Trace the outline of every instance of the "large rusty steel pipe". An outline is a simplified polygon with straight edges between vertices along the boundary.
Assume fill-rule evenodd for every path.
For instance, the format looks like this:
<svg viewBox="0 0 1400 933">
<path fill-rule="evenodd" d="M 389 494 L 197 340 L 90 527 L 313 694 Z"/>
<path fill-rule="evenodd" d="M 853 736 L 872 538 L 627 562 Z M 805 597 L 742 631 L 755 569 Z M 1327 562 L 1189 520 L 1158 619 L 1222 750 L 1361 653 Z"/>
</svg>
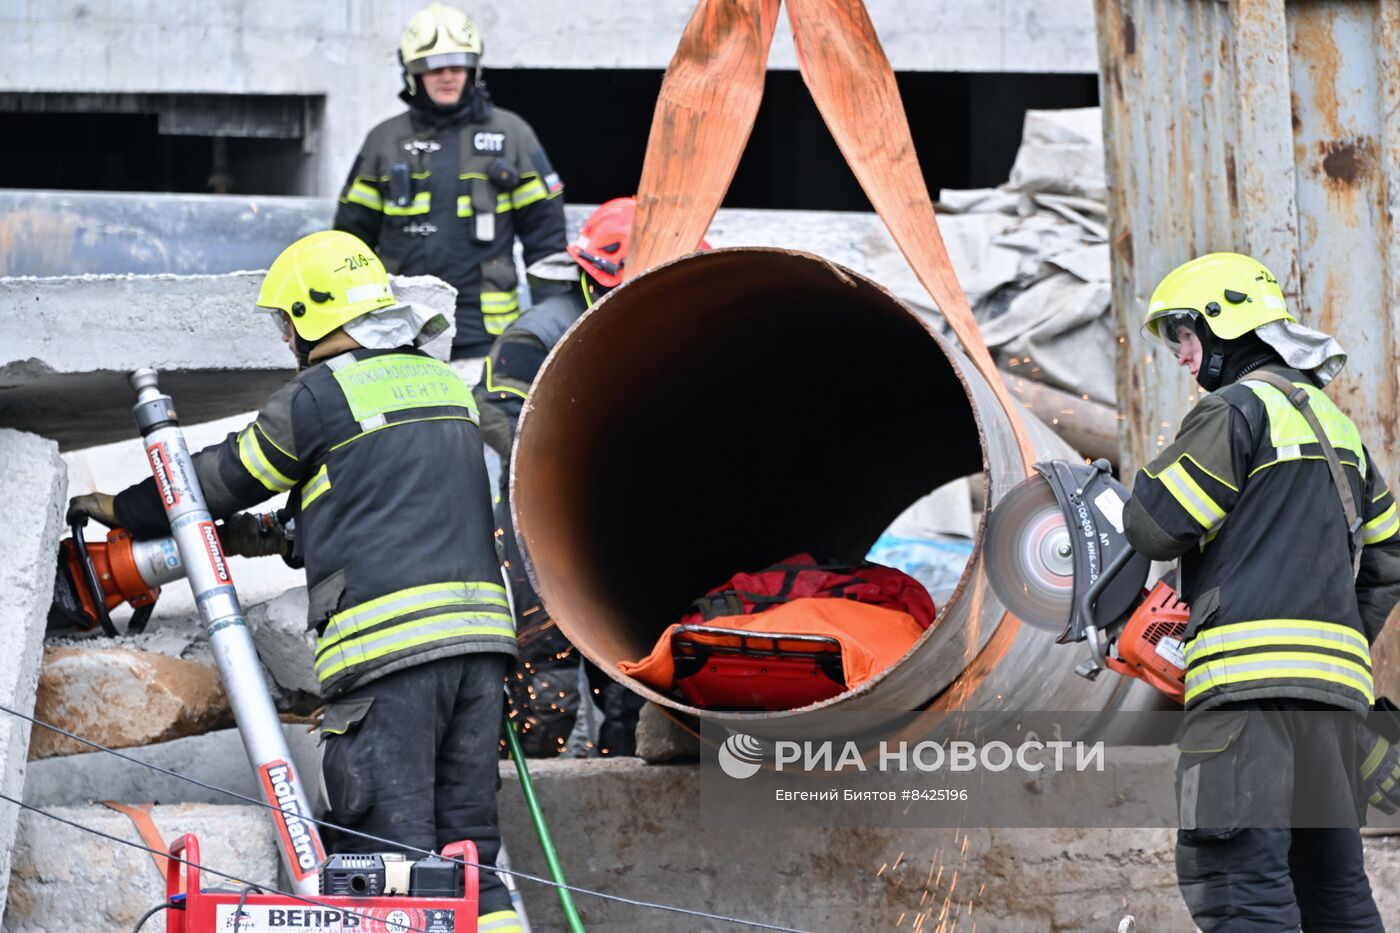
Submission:
<svg viewBox="0 0 1400 933">
<path fill-rule="evenodd" d="M 1151 698 L 1117 676 L 1090 682 L 1072 673 L 1083 651 L 1053 644 L 1053 635 L 1006 618 L 983 573 L 980 539 L 959 586 L 932 626 L 899 663 L 854 690 L 798 712 L 746 713 L 702 711 L 623 676 L 616 664 L 648 655 L 663 630 L 685 613 L 690 602 L 737 571 L 759 568 L 801 551 L 857 562 L 885 527 L 911 502 L 949 480 L 983 471 L 990 505 L 1025 476 L 1008 420 L 982 375 L 913 311 L 866 277 L 810 254 L 773 249 L 720 249 L 672 261 L 623 285 L 586 313 L 547 359 L 524 410 L 512 463 L 512 503 L 530 574 L 552 617 L 584 655 L 634 691 L 673 710 L 724 721 L 780 720 L 826 709 L 905 711 L 930 707 L 1095 710 L 1140 706 Z M 1055 435 L 1029 417 L 1039 457 L 1075 455 Z"/>
</svg>

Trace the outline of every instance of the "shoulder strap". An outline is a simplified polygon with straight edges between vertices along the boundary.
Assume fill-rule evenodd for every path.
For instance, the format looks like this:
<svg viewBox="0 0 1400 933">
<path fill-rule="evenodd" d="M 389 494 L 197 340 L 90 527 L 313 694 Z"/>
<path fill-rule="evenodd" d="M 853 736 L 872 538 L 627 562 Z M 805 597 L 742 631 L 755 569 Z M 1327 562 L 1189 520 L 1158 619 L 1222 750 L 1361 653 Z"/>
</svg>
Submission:
<svg viewBox="0 0 1400 933">
<path fill-rule="evenodd" d="M 1264 371 L 1257 371 L 1250 374 L 1247 381 L 1259 381 L 1278 389 L 1303 416 L 1316 436 L 1325 457 L 1342 506 L 1349 532 L 1353 567 L 1353 577 L 1358 576 L 1363 544 L 1362 537 L 1362 523 L 1349 482 L 1344 472 L 1339 458 L 1311 406 L 1306 389 L 1295 385 L 1277 374 Z"/>
</svg>

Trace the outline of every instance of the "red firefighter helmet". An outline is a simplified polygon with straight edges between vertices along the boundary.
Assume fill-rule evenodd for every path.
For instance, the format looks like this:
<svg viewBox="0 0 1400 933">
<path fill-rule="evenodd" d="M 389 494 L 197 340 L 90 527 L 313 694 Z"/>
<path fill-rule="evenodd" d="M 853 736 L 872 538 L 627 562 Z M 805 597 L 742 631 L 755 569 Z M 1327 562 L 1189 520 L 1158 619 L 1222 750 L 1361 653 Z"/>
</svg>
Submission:
<svg viewBox="0 0 1400 933">
<path fill-rule="evenodd" d="M 570 256 L 599 284 L 610 289 L 622 283 L 622 270 L 629 252 L 636 205 L 636 197 L 623 197 L 610 200 L 599 206 L 584 222 L 577 237 L 565 247 Z M 703 239 L 696 248 L 703 251 L 712 248 Z"/>
</svg>

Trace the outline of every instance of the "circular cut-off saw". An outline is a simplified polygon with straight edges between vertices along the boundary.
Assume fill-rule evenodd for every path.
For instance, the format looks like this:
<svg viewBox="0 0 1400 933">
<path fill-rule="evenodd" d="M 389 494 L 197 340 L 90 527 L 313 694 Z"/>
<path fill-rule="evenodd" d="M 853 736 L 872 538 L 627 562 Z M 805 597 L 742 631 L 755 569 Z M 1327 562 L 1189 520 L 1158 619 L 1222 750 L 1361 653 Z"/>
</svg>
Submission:
<svg viewBox="0 0 1400 933">
<path fill-rule="evenodd" d="M 1029 626 L 1056 633 L 1058 643 L 1088 642 L 1092 653 L 1075 670 L 1092 680 L 1104 667 L 1139 678 L 1180 701 L 1183 691 L 1182 639 L 1190 613 L 1167 581 L 1161 582 L 1149 593 L 1143 590 L 1151 566 L 1148 558 L 1133 551 L 1124 534 L 1123 512 L 1130 492 L 1111 475 L 1111 465 L 1103 459 L 1088 463 L 1054 459 L 1034 464 L 1037 473 L 1010 490 L 991 510 L 983 549 L 986 571 L 995 592 L 1011 612 Z"/>
</svg>

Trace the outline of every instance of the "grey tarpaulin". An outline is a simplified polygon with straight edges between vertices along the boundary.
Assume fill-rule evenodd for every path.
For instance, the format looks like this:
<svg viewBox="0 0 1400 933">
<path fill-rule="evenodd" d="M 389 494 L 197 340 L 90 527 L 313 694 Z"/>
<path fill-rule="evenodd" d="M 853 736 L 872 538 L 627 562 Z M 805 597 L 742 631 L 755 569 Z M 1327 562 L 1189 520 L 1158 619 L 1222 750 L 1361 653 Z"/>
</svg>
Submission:
<svg viewBox="0 0 1400 933">
<path fill-rule="evenodd" d="M 1097 107 L 1062 111 L 1028 111 L 1022 143 L 1008 182 L 998 188 L 940 192 L 940 224 L 955 265 L 986 339 L 1002 369 L 1113 405 L 1115 395 L 1115 339 L 1110 315 L 1109 254 L 1104 239 L 1106 213 L 1100 116 Z"/>
</svg>

